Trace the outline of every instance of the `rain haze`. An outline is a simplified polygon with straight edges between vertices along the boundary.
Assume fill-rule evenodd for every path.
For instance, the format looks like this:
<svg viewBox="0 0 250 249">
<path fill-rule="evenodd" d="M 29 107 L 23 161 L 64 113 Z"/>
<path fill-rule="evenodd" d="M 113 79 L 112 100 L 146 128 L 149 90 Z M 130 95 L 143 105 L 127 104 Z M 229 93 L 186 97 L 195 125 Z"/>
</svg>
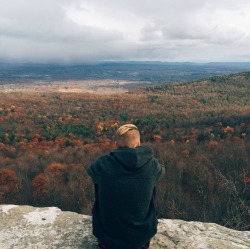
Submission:
<svg viewBox="0 0 250 249">
<path fill-rule="evenodd" d="M 96 61 L 126 61 L 130 60 L 143 61 L 158 61 L 181 62 L 187 61 L 196 62 L 226 62 L 230 61 L 239 62 L 245 62 L 250 61 L 250 0 L 206 0 L 202 1 L 196 0 L 132 0 L 46 0 L 40 1 L 34 0 L 0 0 L 0 62 L 59 63 L 74 63 Z"/>
</svg>

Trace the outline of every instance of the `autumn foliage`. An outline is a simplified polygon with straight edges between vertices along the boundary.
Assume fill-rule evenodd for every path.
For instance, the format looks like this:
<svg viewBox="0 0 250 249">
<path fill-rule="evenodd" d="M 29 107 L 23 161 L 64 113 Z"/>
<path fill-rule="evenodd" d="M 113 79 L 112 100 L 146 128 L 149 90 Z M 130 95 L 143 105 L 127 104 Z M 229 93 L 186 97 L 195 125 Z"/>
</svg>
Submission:
<svg viewBox="0 0 250 249">
<path fill-rule="evenodd" d="M 0 200 L 3 199 L 4 199 L 8 202 L 13 200 L 13 198 L 18 191 L 18 179 L 14 171 L 10 169 L 6 168 L 2 168 L 1 170 L 0 168 Z"/>
<path fill-rule="evenodd" d="M 165 178 L 157 187 L 157 203 L 159 217 L 215 222 L 238 230 L 246 230 L 250 228 L 250 115 L 250 76 L 246 73 L 236 77 L 223 76 L 211 81 L 207 80 L 196 82 L 177 84 L 140 89 L 125 94 L 99 95 L 84 93 L 0 93 L 0 203 L 27 204 L 37 206 L 57 206 L 61 209 L 90 214 L 94 198 L 93 185 L 86 173 L 86 167 L 99 156 L 115 149 L 115 140 L 114 133 L 119 126 L 125 123 L 133 123 L 138 126 L 141 132 L 142 143 L 152 147 L 156 157 L 167 169 Z"/>
<path fill-rule="evenodd" d="M 34 198 L 39 200 L 39 199 L 43 200 L 44 199 L 48 196 L 48 180 L 47 176 L 43 173 L 40 173 L 34 177 L 32 181 L 33 195 Z"/>
</svg>

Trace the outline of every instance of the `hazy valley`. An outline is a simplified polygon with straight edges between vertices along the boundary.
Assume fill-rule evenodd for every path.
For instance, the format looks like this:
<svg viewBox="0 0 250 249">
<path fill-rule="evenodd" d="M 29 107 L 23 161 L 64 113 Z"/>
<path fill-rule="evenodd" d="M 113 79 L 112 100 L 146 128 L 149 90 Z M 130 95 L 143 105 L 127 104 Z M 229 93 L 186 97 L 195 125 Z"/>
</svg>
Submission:
<svg viewBox="0 0 250 249">
<path fill-rule="evenodd" d="M 155 82 L 145 79 L 111 78 L 107 80 L 89 79 L 69 79 L 63 81 L 59 78 L 46 81 L 40 79 L 42 84 L 31 78 L 26 82 L 1 81 L 0 90 L 0 203 L 39 206 L 56 206 L 62 209 L 90 215 L 94 196 L 92 183 L 86 174 L 85 169 L 95 158 L 114 149 L 114 133 L 118 126 L 125 123 L 135 123 L 141 131 L 142 142 L 152 147 L 157 158 L 168 169 L 164 179 L 157 187 L 157 203 L 160 218 L 166 218 L 214 222 L 234 229 L 245 230 L 249 229 L 250 219 L 250 79 L 250 73 L 229 74 L 214 76 L 195 81 L 166 84 L 162 81 Z"/>
<path fill-rule="evenodd" d="M 169 84 L 175 82 L 187 82 L 213 76 L 222 75 L 247 71 L 250 71 L 250 63 L 174 63 L 152 62 L 109 62 L 96 64 L 68 65 L 26 64 L 8 64 L 0 63 L 0 90 L 8 91 L 16 87 L 19 90 L 25 90 L 30 91 L 34 87 L 34 91 L 70 91 L 70 89 L 82 91 L 89 91 L 94 92 L 103 89 L 121 92 L 149 85 Z"/>
</svg>

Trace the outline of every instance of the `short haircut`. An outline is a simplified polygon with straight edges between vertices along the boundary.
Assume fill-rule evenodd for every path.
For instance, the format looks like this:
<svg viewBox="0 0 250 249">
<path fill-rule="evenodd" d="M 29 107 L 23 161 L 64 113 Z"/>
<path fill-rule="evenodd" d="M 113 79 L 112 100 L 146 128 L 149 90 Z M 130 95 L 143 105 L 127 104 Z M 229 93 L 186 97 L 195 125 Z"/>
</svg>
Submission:
<svg viewBox="0 0 250 249">
<path fill-rule="evenodd" d="M 135 125 L 131 124 L 124 124 L 126 125 L 122 125 L 116 132 L 116 140 L 118 147 L 124 147 L 133 148 L 137 146 L 140 141 L 140 134 L 138 129 Z"/>
</svg>

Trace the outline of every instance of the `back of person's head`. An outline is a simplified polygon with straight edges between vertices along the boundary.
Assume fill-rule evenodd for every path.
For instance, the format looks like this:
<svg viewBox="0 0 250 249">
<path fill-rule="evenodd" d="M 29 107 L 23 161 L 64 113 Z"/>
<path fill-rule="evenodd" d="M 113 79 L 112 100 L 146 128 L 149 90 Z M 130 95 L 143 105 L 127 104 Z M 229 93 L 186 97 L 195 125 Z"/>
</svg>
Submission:
<svg viewBox="0 0 250 249">
<path fill-rule="evenodd" d="M 135 125 L 131 124 L 124 124 L 126 125 L 122 125 L 116 132 L 116 142 L 118 147 L 123 147 L 134 148 L 140 145 L 140 134 L 138 129 Z"/>
</svg>

